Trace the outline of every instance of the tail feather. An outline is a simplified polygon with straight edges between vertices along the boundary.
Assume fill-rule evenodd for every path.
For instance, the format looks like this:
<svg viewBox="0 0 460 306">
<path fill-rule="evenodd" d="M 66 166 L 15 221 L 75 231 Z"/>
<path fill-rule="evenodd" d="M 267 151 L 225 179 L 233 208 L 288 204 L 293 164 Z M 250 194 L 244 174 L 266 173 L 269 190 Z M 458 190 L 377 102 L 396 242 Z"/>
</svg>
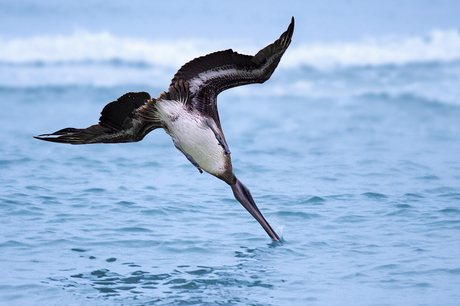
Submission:
<svg viewBox="0 0 460 306">
<path fill-rule="evenodd" d="M 136 111 L 137 116 L 141 119 L 147 122 L 160 123 L 158 116 L 157 107 L 156 105 L 158 100 L 169 100 L 181 102 L 184 104 L 186 104 L 189 98 L 189 83 L 182 80 L 180 80 L 168 87 L 168 92 L 161 93 L 158 99 L 151 99 L 144 105 L 138 109 Z"/>
<path fill-rule="evenodd" d="M 157 99 L 151 98 L 146 104 L 141 107 L 136 111 L 136 115 L 142 120 L 147 122 L 151 122 L 160 124 L 160 121 L 157 114 L 156 103 L 157 103 Z M 163 92 L 158 99 L 164 99 L 166 98 L 168 94 L 167 92 Z"/>
</svg>

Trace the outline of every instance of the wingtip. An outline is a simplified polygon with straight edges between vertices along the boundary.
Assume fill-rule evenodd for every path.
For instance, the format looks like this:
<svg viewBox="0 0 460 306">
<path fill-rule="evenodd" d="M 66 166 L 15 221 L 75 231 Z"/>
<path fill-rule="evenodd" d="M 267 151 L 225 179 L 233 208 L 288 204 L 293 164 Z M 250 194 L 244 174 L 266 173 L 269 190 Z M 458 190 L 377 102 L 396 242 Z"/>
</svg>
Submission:
<svg viewBox="0 0 460 306">
<path fill-rule="evenodd" d="M 294 30 L 295 22 L 294 16 L 291 17 L 291 22 L 288 27 L 286 31 L 282 34 L 278 40 L 279 43 L 285 48 L 287 48 L 291 42 Z"/>
<path fill-rule="evenodd" d="M 33 137 L 33 138 L 44 141 L 52 142 L 57 143 L 65 143 L 74 144 L 74 142 L 70 140 L 61 138 L 59 137 L 47 137 L 52 135 L 50 134 L 42 134 L 44 135 L 34 136 Z"/>
<path fill-rule="evenodd" d="M 82 131 L 82 129 L 70 128 L 65 128 L 56 132 L 48 134 L 41 134 L 37 136 L 33 136 L 33 138 L 44 141 L 52 142 L 57 143 L 81 144 L 85 143 L 79 138 L 78 133 Z"/>
<path fill-rule="evenodd" d="M 34 139 L 49 141 L 48 139 L 54 138 L 49 136 L 52 136 L 52 134 L 39 134 L 41 135 L 33 136 Z"/>
<path fill-rule="evenodd" d="M 294 30 L 295 24 L 295 20 L 293 15 L 291 18 L 291 22 L 286 32 L 287 32 L 289 37 L 293 37 L 292 36 Z"/>
</svg>

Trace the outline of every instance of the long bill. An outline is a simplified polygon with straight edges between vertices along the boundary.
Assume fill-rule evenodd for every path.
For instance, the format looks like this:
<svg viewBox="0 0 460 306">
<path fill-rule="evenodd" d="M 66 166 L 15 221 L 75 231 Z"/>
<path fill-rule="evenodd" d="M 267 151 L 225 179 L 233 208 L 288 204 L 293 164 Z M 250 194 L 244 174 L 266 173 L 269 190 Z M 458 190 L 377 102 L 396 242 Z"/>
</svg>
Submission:
<svg viewBox="0 0 460 306">
<path fill-rule="evenodd" d="M 275 241 L 282 242 L 280 238 L 265 219 L 262 214 L 259 210 L 248 188 L 242 183 L 237 179 L 235 183 L 231 185 L 231 187 L 235 197 L 246 209 L 260 224 L 271 238 Z"/>
</svg>

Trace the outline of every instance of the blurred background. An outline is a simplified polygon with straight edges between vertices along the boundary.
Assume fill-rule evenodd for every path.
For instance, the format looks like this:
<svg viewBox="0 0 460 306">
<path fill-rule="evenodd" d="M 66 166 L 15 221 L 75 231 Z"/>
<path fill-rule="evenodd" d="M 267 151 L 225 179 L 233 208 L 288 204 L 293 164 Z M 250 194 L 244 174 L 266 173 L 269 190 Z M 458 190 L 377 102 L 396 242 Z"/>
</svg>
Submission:
<svg viewBox="0 0 460 306">
<path fill-rule="evenodd" d="M 460 56 L 460 42 L 457 17 L 460 7 L 458 1 L 390 1 L 371 3 L 360 1 L 288 1 L 281 3 L 274 1 L 236 1 L 229 3 L 217 3 L 213 1 L 174 1 L 169 3 L 165 1 L 112 1 L 108 4 L 104 1 L 11 1 L 1 0 L 0 5 L 0 62 L 1 66 L 0 86 L 14 87 L 52 85 L 100 85 L 111 86 L 129 83 L 167 86 L 171 74 L 187 61 L 197 56 L 225 48 L 232 48 L 242 53 L 251 54 L 274 39 L 289 22 L 291 16 L 296 16 L 296 36 L 280 67 L 292 69 L 302 67 L 316 68 L 379 65 L 398 65 L 419 62 L 437 62 L 456 61 Z M 74 69 L 68 74 L 69 65 Z M 149 71 L 143 69 L 150 64 Z"/>
</svg>

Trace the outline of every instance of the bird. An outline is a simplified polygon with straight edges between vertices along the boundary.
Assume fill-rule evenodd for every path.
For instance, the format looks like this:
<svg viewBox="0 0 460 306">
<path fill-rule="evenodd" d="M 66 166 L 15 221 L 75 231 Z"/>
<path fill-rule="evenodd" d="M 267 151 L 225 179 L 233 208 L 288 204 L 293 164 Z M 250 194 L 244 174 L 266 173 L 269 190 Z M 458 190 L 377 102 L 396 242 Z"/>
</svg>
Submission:
<svg viewBox="0 0 460 306">
<path fill-rule="evenodd" d="M 123 143 L 141 141 L 150 131 L 162 127 L 172 139 L 174 145 L 200 173 L 207 172 L 230 185 L 235 198 L 259 223 L 273 241 L 283 242 L 264 217 L 257 206 L 249 190 L 234 174 L 231 159 L 231 153 L 222 129 L 217 108 L 217 95 L 225 90 L 238 86 L 255 83 L 263 83 L 270 78 L 291 42 L 294 29 L 294 18 L 293 16 L 287 30 L 275 41 L 252 56 L 241 54 L 229 49 L 208 54 L 194 59 L 183 65 L 174 76 L 167 91 L 160 94 L 158 98 L 152 98 L 148 92 L 129 92 L 104 107 L 99 118 L 99 123 L 83 129 L 65 128 L 50 134 L 43 134 L 33 137 L 40 140 L 66 144 Z"/>
</svg>

